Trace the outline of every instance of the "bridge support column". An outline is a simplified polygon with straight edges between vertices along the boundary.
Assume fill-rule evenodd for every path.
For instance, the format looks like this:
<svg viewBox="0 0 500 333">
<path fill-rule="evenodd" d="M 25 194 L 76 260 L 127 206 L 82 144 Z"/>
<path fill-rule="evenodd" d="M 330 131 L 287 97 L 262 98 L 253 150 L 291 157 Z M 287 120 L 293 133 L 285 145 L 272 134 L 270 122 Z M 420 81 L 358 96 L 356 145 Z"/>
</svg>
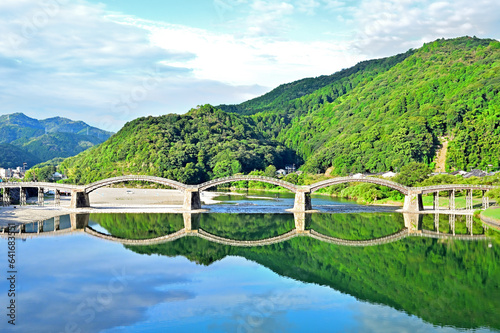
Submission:
<svg viewBox="0 0 500 333">
<path fill-rule="evenodd" d="M 473 216 L 471 215 L 466 215 L 466 226 L 471 236 L 473 235 Z"/>
<path fill-rule="evenodd" d="M 37 201 L 38 206 L 44 206 L 44 189 L 42 188 L 38 188 L 38 203 Z"/>
<path fill-rule="evenodd" d="M 3 191 L 2 199 L 3 203 L 3 206 L 9 206 L 11 204 L 10 189 L 6 188 L 4 188 Z"/>
<path fill-rule="evenodd" d="M 187 232 L 192 231 L 192 214 L 190 213 L 183 213 L 184 227 L 185 231 Z"/>
<path fill-rule="evenodd" d="M 27 203 L 26 193 L 24 189 L 21 186 L 20 189 L 20 206 L 26 205 Z"/>
<path fill-rule="evenodd" d="M 485 195 L 486 191 L 484 189 L 482 192 L 482 208 L 485 209 L 489 208 L 489 197 Z"/>
<path fill-rule="evenodd" d="M 305 233 L 310 231 L 306 231 L 306 227 L 308 215 L 307 216 L 305 212 L 296 212 L 292 215 L 294 215 L 295 229 L 297 233 Z"/>
<path fill-rule="evenodd" d="M 439 234 L 440 230 L 439 232 L 439 221 L 440 217 L 439 213 L 436 213 L 434 216 L 434 223 L 436 232 Z"/>
<path fill-rule="evenodd" d="M 302 191 L 298 190 L 295 194 L 294 204 L 293 211 L 298 211 L 300 212 L 305 211 L 312 210 L 311 195 L 311 194 L 310 190 Z"/>
<path fill-rule="evenodd" d="M 419 230 L 421 229 L 422 218 L 422 214 L 408 213 L 403 213 L 404 218 L 405 226 L 408 230 L 411 233 L 415 233 Z"/>
<path fill-rule="evenodd" d="M 60 230 L 60 216 L 56 216 L 58 217 L 54 217 L 54 231 Z"/>
<path fill-rule="evenodd" d="M 83 191 L 79 190 L 72 190 L 71 195 L 71 202 L 70 207 L 73 208 L 83 208 L 90 207 L 90 204 L 89 195 Z"/>
<path fill-rule="evenodd" d="M 57 190 L 55 190 L 54 199 L 54 206 L 60 206 L 60 190 L 55 189 Z"/>
<path fill-rule="evenodd" d="M 449 190 L 449 210 L 455 211 L 455 190 L 451 190 L 450 192 Z"/>
<path fill-rule="evenodd" d="M 449 222 L 450 228 L 452 232 L 453 235 L 455 235 L 455 229 L 456 215 L 454 214 L 450 214 L 449 217 Z"/>
<path fill-rule="evenodd" d="M 433 193 L 434 198 L 433 203 L 433 210 L 439 210 L 439 191 Z"/>
<path fill-rule="evenodd" d="M 198 189 L 187 189 L 184 191 L 184 195 L 183 210 L 196 210 L 201 209 L 201 204 L 200 193 Z"/>
<path fill-rule="evenodd" d="M 419 192 L 414 191 L 410 191 L 405 197 L 403 209 L 403 211 L 412 213 L 416 213 L 424 210 L 423 207 L 422 198 L 422 194 Z"/>
<path fill-rule="evenodd" d="M 89 222 L 89 218 L 90 214 L 80 214 L 72 213 L 74 214 L 70 214 L 71 230 L 74 230 L 83 229 L 88 226 Z"/>
<path fill-rule="evenodd" d="M 470 190 L 466 190 L 466 210 L 473 210 L 473 195 L 472 197 L 473 191 L 471 189 Z"/>
</svg>

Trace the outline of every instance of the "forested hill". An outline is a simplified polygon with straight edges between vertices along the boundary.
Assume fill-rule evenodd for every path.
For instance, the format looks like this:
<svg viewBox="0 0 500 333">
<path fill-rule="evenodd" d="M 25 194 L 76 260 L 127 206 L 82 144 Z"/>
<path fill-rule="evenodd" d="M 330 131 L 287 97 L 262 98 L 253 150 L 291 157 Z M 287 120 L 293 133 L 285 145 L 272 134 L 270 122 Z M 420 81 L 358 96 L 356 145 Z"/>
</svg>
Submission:
<svg viewBox="0 0 500 333">
<path fill-rule="evenodd" d="M 81 121 L 74 121 L 66 118 L 58 117 L 39 120 L 31 118 L 21 113 L 0 116 L 0 160 L 0 167 L 14 167 L 21 166 L 26 161 L 30 167 L 37 163 L 43 162 L 58 157 L 67 157 L 75 155 L 86 149 L 102 142 L 109 138 L 113 133 L 105 131 L 99 129 L 88 125 Z"/>
<path fill-rule="evenodd" d="M 277 142 L 266 138 L 256 130 L 256 125 L 253 119 L 223 112 L 208 105 L 206 105 L 182 115 L 173 114 L 157 117 L 139 118 L 128 123 L 116 134 L 104 143 L 67 160 L 62 163 L 61 168 L 73 183 L 88 183 L 105 178 L 125 174 L 142 174 L 160 176 L 188 183 L 196 184 L 214 177 L 223 177 L 239 172 L 249 173 L 254 170 L 263 169 L 270 165 L 281 166 L 295 162 L 295 156 L 293 152 Z"/>
<path fill-rule="evenodd" d="M 261 96 L 237 105 L 220 105 L 216 107 L 224 111 L 241 114 L 250 115 L 266 111 L 276 112 L 289 108 L 290 102 L 303 96 L 308 95 L 320 89 L 328 86 L 328 90 L 332 91 L 335 90 L 335 94 L 324 94 L 323 102 L 330 102 L 334 99 L 348 92 L 359 83 L 359 81 L 367 75 L 375 75 L 391 68 L 411 55 L 415 51 L 409 50 L 408 52 L 394 56 L 386 58 L 370 60 L 361 62 L 350 68 L 342 70 L 331 75 L 326 75 L 314 78 L 306 78 L 290 83 L 284 84 Z"/>
<path fill-rule="evenodd" d="M 442 137 L 448 140 L 447 168 L 485 168 L 489 164 L 499 170 L 500 142 L 500 43 L 493 40 L 464 37 L 450 40 L 438 40 L 394 57 L 363 62 L 351 68 L 329 76 L 302 80 L 282 86 L 261 97 L 236 106 L 221 106 L 226 112 L 208 105 L 181 115 L 141 118 L 128 123 L 121 131 L 102 144 L 64 162 L 62 168 L 72 182 L 85 183 L 120 174 L 143 174 L 161 176 L 187 183 L 198 183 L 207 179 L 268 168 L 270 172 L 293 163 L 312 173 L 322 172 L 333 166 L 333 174 L 342 175 L 354 172 L 396 171 L 413 161 L 432 163 Z"/>
<path fill-rule="evenodd" d="M 260 131 L 271 137 L 276 138 L 286 146 L 294 150 L 306 161 L 303 169 L 310 172 L 323 172 L 330 167 L 334 166 L 334 173 L 346 174 L 351 172 L 397 170 L 411 161 L 432 162 L 442 136 L 447 136 L 450 141 L 447 157 L 447 167 L 460 169 L 485 168 L 489 164 L 499 169 L 500 143 L 500 43 L 494 40 L 463 37 L 449 40 L 441 39 L 397 56 L 365 62 L 331 76 L 302 80 L 282 86 L 261 97 L 236 106 L 220 106 L 225 110 L 242 114 L 252 114 Z"/>
</svg>

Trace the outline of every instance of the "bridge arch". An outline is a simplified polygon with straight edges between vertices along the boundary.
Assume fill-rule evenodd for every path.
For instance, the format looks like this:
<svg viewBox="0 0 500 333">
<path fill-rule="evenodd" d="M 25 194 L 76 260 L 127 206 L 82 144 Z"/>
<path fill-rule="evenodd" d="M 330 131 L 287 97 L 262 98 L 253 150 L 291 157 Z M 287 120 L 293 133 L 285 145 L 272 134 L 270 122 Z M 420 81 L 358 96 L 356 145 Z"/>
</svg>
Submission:
<svg viewBox="0 0 500 333">
<path fill-rule="evenodd" d="M 297 193 L 299 187 L 294 184 L 274 178 L 262 176 L 242 175 L 233 176 L 220 178 L 208 181 L 204 183 L 198 185 L 198 190 L 202 191 L 212 187 L 226 183 L 238 181 L 258 181 L 268 183 L 275 185 L 280 186 L 289 190 L 294 193 Z"/>
<path fill-rule="evenodd" d="M 131 181 L 143 181 L 148 182 L 155 183 L 168 186 L 176 189 L 182 191 L 184 191 L 191 186 L 176 181 L 165 178 L 152 176 L 142 175 L 128 175 L 126 176 L 122 176 L 110 178 L 102 180 L 86 185 L 84 189 L 84 193 L 88 194 L 102 187 L 117 183 Z"/>
<path fill-rule="evenodd" d="M 334 185 L 353 182 L 357 182 L 372 183 L 377 185 L 386 186 L 390 188 L 398 191 L 405 195 L 405 196 L 409 194 L 410 188 L 401 184 L 391 181 L 379 178 L 369 177 L 362 177 L 358 178 L 350 177 L 339 177 L 330 179 L 318 182 L 310 185 L 309 186 L 311 193 L 320 189 L 323 188 Z"/>
</svg>

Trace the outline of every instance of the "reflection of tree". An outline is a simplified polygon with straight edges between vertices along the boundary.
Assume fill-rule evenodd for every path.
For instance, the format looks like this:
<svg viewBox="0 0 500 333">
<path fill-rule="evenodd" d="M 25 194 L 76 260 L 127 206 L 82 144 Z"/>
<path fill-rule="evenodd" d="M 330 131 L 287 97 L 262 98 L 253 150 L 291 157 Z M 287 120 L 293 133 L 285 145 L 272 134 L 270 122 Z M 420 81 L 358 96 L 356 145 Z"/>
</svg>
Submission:
<svg viewBox="0 0 500 333">
<path fill-rule="evenodd" d="M 495 243 L 490 249 L 485 242 L 473 242 L 429 239 L 423 238 L 407 238 L 397 242 L 383 245 L 361 248 L 338 246 L 303 237 L 296 238 L 282 243 L 267 246 L 250 248 L 237 248 L 213 243 L 197 237 L 185 237 L 173 242 L 148 246 L 125 246 L 130 250 L 143 254 L 158 254 L 172 257 L 181 255 L 200 264 L 208 265 L 229 255 L 238 255 L 257 262 L 281 275 L 310 283 L 325 285 L 370 302 L 385 304 L 417 316 L 436 325 L 448 325 L 466 328 L 488 327 L 500 329 L 500 319 L 496 314 L 496 309 L 500 308 L 500 250 Z M 229 214 L 200 214 L 198 223 L 203 228 L 224 237 L 242 238 L 246 232 L 252 239 L 261 239 L 293 229 L 293 216 L 288 214 L 278 215 L 254 214 L 243 215 Z M 401 228 L 402 218 L 394 214 L 322 214 L 311 215 L 310 226 L 328 235 L 350 239 L 363 239 L 390 234 L 393 229 Z M 129 215 L 128 222 L 121 224 L 116 218 L 112 223 L 106 220 L 108 231 L 122 235 L 133 234 L 134 229 L 140 232 L 147 230 L 162 230 L 154 225 L 148 228 L 148 222 L 137 221 L 134 227 Z M 170 226 L 174 225 L 181 230 L 180 222 L 167 222 Z M 137 214 L 136 219 L 148 214 Z M 168 214 L 172 220 L 175 215 Z M 161 223 L 149 217 L 155 223 Z"/>
<path fill-rule="evenodd" d="M 184 227 L 184 223 L 182 214 L 150 214 L 147 213 L 143 214 L 92 214 L 89 219 L 98 223 L 106 229 L 113 235 L 117 237 L 129 239 L 148 239 L 172 233 L 181 229 Z"/>
<path fill-rule="evenodd" d="M 484 242 L 468 242 L 413 238 L 404 239 L 398 242 L 375 247 L 357 248 L 338 246 L 322 242 L 309 238 L 295 238 L 286 242 L 263 247 L 247 248 L 236 248 L 212 243 L 199 238 L 189 237 L 172 242 L 153 246 L 126 247 L 138 253 L 174 256 L 182 255 L 193 261 L 203 264 L 209 264 L 228 255 L 238 255 L 257 262 L 281 275 L 290 277 L 305 282 L 325 285 L 370 302 L 385 304 L 417 316 L 436 325 L 448 325 L 466 328 L 483 327 L 500 328 L 500 318 L 495 314 L 500 305 L 500 267 L 499 263 L 500 251 L 497 247 L 488 248 Z"/>
</svg>

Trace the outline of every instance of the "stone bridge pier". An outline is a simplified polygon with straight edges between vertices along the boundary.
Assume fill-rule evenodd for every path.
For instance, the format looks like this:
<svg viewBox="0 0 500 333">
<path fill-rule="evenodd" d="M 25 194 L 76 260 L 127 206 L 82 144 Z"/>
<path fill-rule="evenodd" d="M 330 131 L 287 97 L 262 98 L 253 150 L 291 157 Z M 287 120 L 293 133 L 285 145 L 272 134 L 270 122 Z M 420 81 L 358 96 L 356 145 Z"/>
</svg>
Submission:
<svg viewBox="0 0 500 333">
<path fill-rule="evenodd" d="M 74 214 L 70 214 L 71 230 L 81 230 L 86 228 L 89 224 L 89 218 L 90 214 L 80 214 L 72 213 Z M 54 225 L 54 229 L 55 231 L 55 227 Z"/>
<path fill-rule="evenodd" d="M 82 190 L 72 190 L 71 193 L 71 202 L 70 207 L 73 208 L 85 208 L 90 207 L 90 205 L 89 194 Z"/>
<path fill-rule="evenodd" d="M 403 208 L 403 212 L 416 213 L 424 210 L 423 206 L 422 197 L 422 192 L 420 191 L 409 191 L 409 193 L 405 196 Z"/>
<path fill-rule="evenodd" d="M 417 233 L 419 229 L 421 231 L 423 215 L 422 214 L 414 213 L 403 213 L 404 220 L 405 226 L 408 230 L 409 233 Z"/>
<path fill-rule="evenodd" d="M 311 195 L 311 190 L 309 189 L 300 189 L 295 193 L 294 206 L 292 210 L 292 211 L 297 212 L 302 212 L 312 210 Z"/>
<path fill-rule="evenodd" d="M 311 215 L 312 214 L 307 214 L 304 212 L 295 212 L 293 213 L 294 217 L 295 227 L 295 231 L 298 233 L 308 233 L 311 231 L 306 229 L 310 225 Z"/>
<path fill-rule="evenodd" d="M 197 210 L 201 209 L 201 204 L 200 193 L 199 189 L 195 188 L 192 189 L 190 188 L 184 190 L 183 210 L 189 211 L 193 210 Z"/>
<path fill-rule="evenodd" d="M 11 203 L 10 189 L 8 188 L 4 188 L 3 191 L 2 198 L 2 202 L 3 206 L 9 206 Z"/>
</svg>

